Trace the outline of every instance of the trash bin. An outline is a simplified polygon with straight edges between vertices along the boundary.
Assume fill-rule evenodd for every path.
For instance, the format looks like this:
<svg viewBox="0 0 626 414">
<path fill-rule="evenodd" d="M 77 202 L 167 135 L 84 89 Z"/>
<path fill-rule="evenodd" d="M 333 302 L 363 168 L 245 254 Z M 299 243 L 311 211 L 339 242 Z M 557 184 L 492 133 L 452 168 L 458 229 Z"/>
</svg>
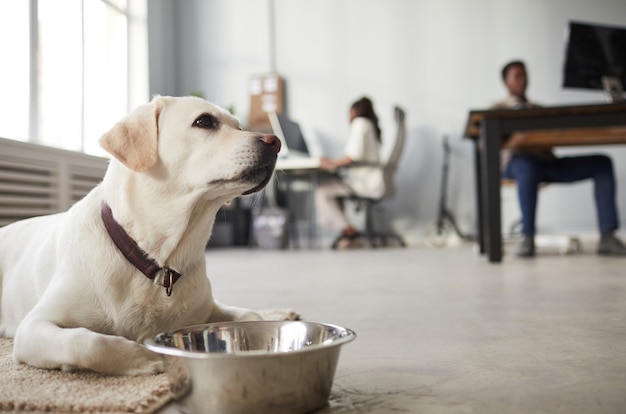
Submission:
<svg viewBox="0 0 626 414">
<path fill-rule="evenodd" d="M 258 247 L 266 249 L 286 249 L 288 244 L 287 231 L 288 214 L 287 210 L 277 207 L 264 207 L 258 213 L 254 215 L 253 222 L 253 229 L 256 242 Z"/>
</svg>

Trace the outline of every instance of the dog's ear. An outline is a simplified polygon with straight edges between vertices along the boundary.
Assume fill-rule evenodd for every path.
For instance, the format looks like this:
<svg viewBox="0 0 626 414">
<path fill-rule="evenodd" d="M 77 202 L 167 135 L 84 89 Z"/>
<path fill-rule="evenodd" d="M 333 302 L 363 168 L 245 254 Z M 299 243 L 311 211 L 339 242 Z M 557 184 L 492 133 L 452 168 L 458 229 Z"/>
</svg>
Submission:
<svg viewBox="0 0 626 414">
<path fill-rule="evenodd" d="M 138 107 L 116 124 L 99 139 L 99 145 L 130 169 L 139 172 L 146 170 L 155 164 L 158 158 L 158 121 L 164 102 L 162 98 L 156 97 L 151 103 Z"/>
</svg>

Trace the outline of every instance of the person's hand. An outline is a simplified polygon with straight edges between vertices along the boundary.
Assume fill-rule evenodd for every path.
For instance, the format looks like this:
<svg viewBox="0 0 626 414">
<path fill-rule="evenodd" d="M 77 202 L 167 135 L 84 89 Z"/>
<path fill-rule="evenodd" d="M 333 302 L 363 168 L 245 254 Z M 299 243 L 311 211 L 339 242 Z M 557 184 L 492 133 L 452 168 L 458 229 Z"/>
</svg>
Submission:
<svg viewBox="0 0 626 414">
<path fill-rule="evenodd" d="M 336 166 L 333 160 L 327 157 L 320 157 L 320 168 L 324 170 L 331 171 L 331 172 L 335 170 Z"/>
<path fill-rule="evenodd" d="M 342 157 L 337 159 L 333 159 L 326 157 L 320 157 L 320 168 L 333 172 L 339 168 L 350 166 L 353 162 L 351 158 L 347 156 Z"/>
</svg>

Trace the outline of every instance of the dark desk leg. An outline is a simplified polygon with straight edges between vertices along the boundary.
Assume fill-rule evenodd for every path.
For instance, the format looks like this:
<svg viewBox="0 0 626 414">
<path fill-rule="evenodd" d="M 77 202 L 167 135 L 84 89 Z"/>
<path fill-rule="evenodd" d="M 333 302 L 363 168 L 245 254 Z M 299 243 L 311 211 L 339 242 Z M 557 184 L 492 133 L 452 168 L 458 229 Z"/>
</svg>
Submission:
<svg viewBox="0 0 626 414">
<path fill-rule="evenodd" d="M 475 151 L 475 182 L 476 188 L 477 228 L 477 241 L 479 249 L 479 253 L 482 255 L 486 252 L 485 245 L 483 227 L 483 194 L 481 168 L 482 168 L 481 157 L 481 152 L 479 142 L 477 139 L 474 146 Z"/>
<path fill-rule="evenodd" d="M 289 174 L 285 174 L 286 181 L 286 195 L 287 221 L 288 243 L 296 249 L 299 249 L 299 234 L 297 226 L 297 216 L 294 210 L 295 206 L 294 197 L 292 193 L 292 183 L 293 177 Z"/>
<path fill-rule="evenodd" d="M 500 174 L 499 156 L 501 144 L 500 121 L 485 119 L 482 123 L 479 144 L 481 149 L 483 150 L 481 175 L 482 179 L 483 205 L 483 233 L 489 261 L 494 263 L 501 262 L 502 258 L 501 208 L 500 189 L 500 183 L 501 179 Z"/>
<path fill-rule="evenodd" d="M 234 200 L 233 216 L 233 220 L 232 224 L 233 228 L 233 244 L 236 246 L 245 246 L 248 242 L 245 238 L 245 234 L 249 234 L 249 230 L 250 222 L 246 218 L 246 212 L 242 205 L 240 197 Z"/>
<path fill-rule="evenodd" d="M 313 248 L 317 247 L 317 218 L 315 204 L 315 191 L 318 185 L 318 180 L 317 171 L 312 171 L 309 176 L 310 191 L 309 208 L 309 248 Z"/>
</svg>

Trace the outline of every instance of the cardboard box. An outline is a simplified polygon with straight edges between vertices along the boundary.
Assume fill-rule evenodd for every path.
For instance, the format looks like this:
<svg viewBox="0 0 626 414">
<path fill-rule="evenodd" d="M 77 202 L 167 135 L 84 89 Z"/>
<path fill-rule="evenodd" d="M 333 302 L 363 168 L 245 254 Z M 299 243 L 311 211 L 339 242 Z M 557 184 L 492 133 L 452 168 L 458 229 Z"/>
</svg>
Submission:
<svg viewBox="0 0 626 414">
<path fill-rule="evenodd" d="M 262 75 L 256 75 L 251 77 L 249 85 L 250 103 L 250 110 L 248 122 L 250 129 L 272 130 L 268 118 L 267 113 L 274 112 L 280 114 L 284 112 L 284 82 L 282 77 L 277 74 L 266 74 Z"/>
</svg>

